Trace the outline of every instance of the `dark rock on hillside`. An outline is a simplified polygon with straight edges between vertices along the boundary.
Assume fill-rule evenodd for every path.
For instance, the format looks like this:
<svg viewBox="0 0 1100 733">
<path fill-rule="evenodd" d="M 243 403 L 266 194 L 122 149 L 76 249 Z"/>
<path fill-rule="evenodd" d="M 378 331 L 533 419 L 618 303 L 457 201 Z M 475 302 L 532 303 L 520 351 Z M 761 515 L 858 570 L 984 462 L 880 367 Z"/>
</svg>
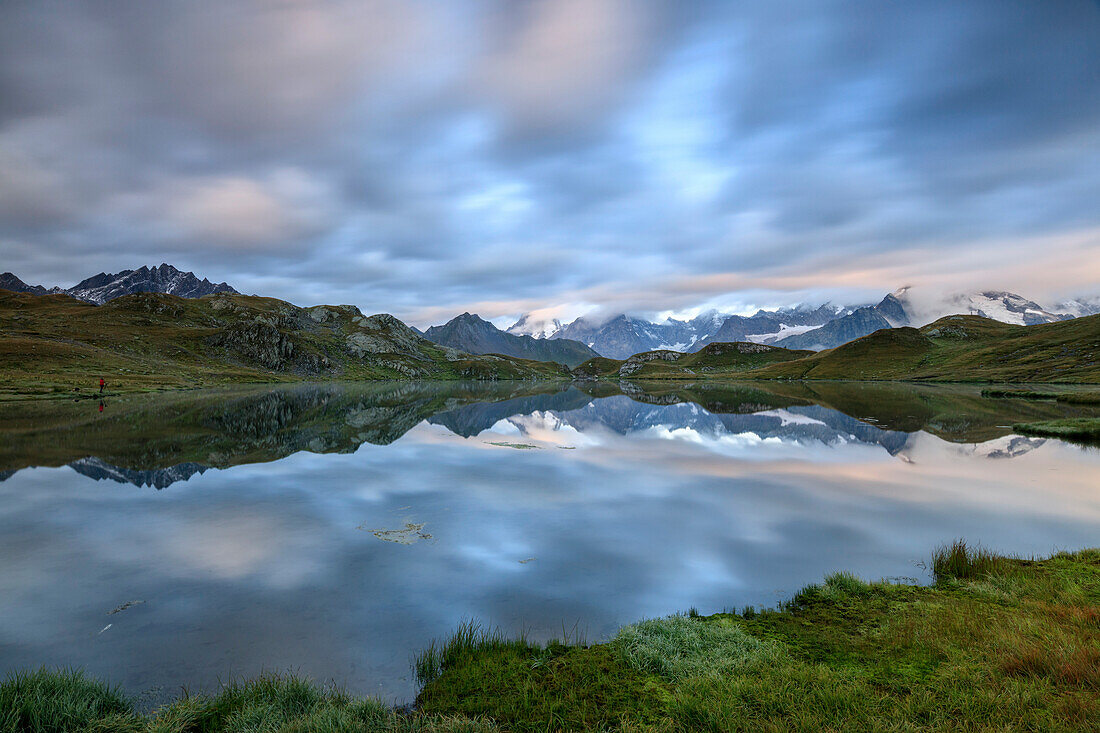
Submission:
<svg viewBox="0 0 1100 733">
<path fill-rule="evenodd" d="M 520 358 L 561 363 L 573 367 L 597 355 L 595 351 L 582 343 L 568 339 L 536 339 L 530 336 L 518 336 L 507 333 L 474 314 L 465 313 L 440 326 L 433 326 L 424 333 L 424 337 L 438 344 L 474 354 L 499 354 Z"/>
</svg>

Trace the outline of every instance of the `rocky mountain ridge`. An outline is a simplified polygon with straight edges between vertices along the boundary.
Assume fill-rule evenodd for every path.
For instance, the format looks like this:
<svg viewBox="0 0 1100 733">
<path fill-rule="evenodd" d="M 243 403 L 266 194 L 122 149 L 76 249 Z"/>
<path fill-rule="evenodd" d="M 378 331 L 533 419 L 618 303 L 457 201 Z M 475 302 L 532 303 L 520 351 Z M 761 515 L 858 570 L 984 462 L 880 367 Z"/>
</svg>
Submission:
<svg viewBox="0 0 1100 733">
<path fill-rule="evenodd" d="M 55 294 L 64 294 L 83 301 L 100 305 L 122 296 L 138 293 L 159 293 L 188 298 L 196 298 L 219 293 L 239 294 L 237 290 L 224 282 L 214 284 L 205 278 L 200 280 L 193 272 L 183 272 L 168 263 L 153 267 L 143 266 L 135 270 L 126 270 L 116 273 L 101 273 L 85 279 L 70 288 L 53 287 L 49 288 L 39 285 L 29 285 L 9 271 L 0 275 L 0 289 L 36 295 Z"/>
</svg>

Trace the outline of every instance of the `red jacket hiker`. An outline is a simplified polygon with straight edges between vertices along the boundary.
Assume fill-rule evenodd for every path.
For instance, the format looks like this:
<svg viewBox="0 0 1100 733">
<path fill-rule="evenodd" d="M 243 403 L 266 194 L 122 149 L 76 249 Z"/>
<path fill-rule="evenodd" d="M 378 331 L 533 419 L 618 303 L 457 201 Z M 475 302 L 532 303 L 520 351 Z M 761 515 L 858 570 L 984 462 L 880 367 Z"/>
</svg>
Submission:
<svg viewBox="0 0 1100 733">
<path fill-rule="evenodd" d="M 105 385 L 105 380 L 101 377 L 99 380 L 99 391 L 102 393 L 104 389 Z"/>
</svg>

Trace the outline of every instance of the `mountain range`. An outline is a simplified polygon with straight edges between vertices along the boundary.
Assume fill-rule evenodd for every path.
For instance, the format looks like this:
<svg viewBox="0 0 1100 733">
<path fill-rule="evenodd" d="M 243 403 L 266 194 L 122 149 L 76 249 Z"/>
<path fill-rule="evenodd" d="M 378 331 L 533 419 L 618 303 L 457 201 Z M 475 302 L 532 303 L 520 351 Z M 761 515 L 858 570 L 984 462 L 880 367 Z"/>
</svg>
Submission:
<svg viewBox="0 0 1100 733">
<path fill-rule="evenodd" d="M 491 323 L 467 312 L 440 326 L 432 326 L 424 332 L 425 338 L 440 345 L 455 348 L 473 354 L 499 354 L 532 360 L 556 362 L 572 367 L 600 355 L 584 343 L 566 338 L 552 339 L 536 339 L 530 336 L 518 336 L 502 331 Z"/>
<path fill-rule="evenodd" d="M 215 284 L 204 278 L 200 281 L 194 273 L 181 271 L 172 265 L 163 263 L 153 267 L 144 266 L 135 270 L 125 270 L 114 274 L 102 272 L 86 279 L 69 288 L 54 287 L 48 288 L 41 285 L 29 285 L 9 271 L 0 275 L 0 289 L 36 295 L 55 294 L 64 294 L 83 301 L 100 305 L 122 296 L 147 292 L 168 294 L 188 298 L 194 298 L 220 293 L 238 294 L 238 291 L 224 282 Z"/>
<path fill-rule="evenodd" d="M 759 310 L 749 317 L 710 310 L 688 320 L 667 319 L 659 323 L 622 313 L 602 320 L 581 317 L 568 323 L 524 313 L 506 332 L 475 314 L 465 313 L 444 324 L 415 332 L 433 342 L 472 354 L 498 354 L 516 358 L 555 362 L 574 367 L 595 356 L 622 360 L 639 353 L 660 350 L 694 353 L 713 343 L 746 342 L 780 346 L 786 349 L 819 351 L 834 348 L 882 329 L 909 326 L 920 327 L 950 314 L 976 315 L 1015 325 L 1049 323 L 1100 313 L 1100 298 L 1072 300 L 1050 309 L 1012 292 L 992 291 L 936 296 L 905 286 L 874 304 L 843 306 L 830 304 Z M 162 262 L 159 266 L 94 275 L 69 288 L 29 285 L 10 272 L 0 274 L 0 289 L 36 295 L 63 294 L 99 306 L 122 296 L 140 293 L 160 293 L 189 298 L 239 292 L 225 282 L 215 283 Z"/>
<path fill-rule="evenodd" d="M 572 370 L 575 379 L 692 380 L 703 378 L 793 379 L 874 381 L 879 380 L 1100 383 L 1100 314 L 1031 325 L 1014 325 L 975 315 L 950 315 L 919 328 L 904 326 L 884 328 L 831 349 L 818 352 L 789 350 L 779 346 L 743 342 L 710 344 L 694 353 L 659 350 L 632 355 L 626 361 L 599 357 Z"/>
<path fill-rule="evenodd" d="M 538 339 L 570 339 L 582 342 L 604 357 L 620 360 L 641 352 L 659 350 L 696 352 L 710 343 L 744 341 L 781 346 L 785 348 L 819 350 L 830 349 L 881 329 L 924 325 L 947 315 L 978 315 L 1014 325 L 1049 323 L 1100 312 L 1100 299 L 1070 301 L 1051 311 L 1030 300 L 1010 292 L 990 291 L 933 298 L 905 287 L 884 297 L 879 303 L 856 306 L 800 306 L 769 311 L 761 309 L 751 316 L 729 315 L 710 310 L 690 320 L 669 319 L 659 324 L 623 314 L 601 321 L 581 317 L 569 323 L 535 318 L 526 313 L 506 331 L 514 335 L 528 335 Z"/>
</svg>

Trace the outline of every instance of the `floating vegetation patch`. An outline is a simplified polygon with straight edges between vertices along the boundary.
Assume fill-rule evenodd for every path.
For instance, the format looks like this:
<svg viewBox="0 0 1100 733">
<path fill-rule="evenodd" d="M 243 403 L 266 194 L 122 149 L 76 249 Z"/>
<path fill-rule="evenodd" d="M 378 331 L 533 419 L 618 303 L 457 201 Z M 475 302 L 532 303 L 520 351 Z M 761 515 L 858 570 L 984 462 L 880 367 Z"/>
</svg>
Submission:
<svg viewBox="0 0 1100 733">
<path fill-rule="evenodd" d="M 530 557 L 525 559 L 517 561 L 521 564 L 526 564 L 536 560 L 538 558 L 532 557 Z"/>
<path fill-rule="evenodd" d="M 432 535 L 423 531 L 424 523 L 415 523 L 407 522 L 402 529 L 369 529 L 362 524 L 357 529 L 368 531 L 380 540 L 405 545 L 410 545 L 422 540 L 432 540 Z"/>
<path fill-rule="evenodd" d="M 488 442 L 489 445 L 500 447 L 505 447 L 523 450 L 536 449 L 540 449 L 540 446 L 523 443 L 499 442 Z"/>
<path fill-rule="evenodd" d="M 126 610 L 137 605 L 144 604 L 145 600 L 134 600 L 132 601 L 128 601 L 107 612 L 107 615 L 112 615 Z"/>
</svg>

